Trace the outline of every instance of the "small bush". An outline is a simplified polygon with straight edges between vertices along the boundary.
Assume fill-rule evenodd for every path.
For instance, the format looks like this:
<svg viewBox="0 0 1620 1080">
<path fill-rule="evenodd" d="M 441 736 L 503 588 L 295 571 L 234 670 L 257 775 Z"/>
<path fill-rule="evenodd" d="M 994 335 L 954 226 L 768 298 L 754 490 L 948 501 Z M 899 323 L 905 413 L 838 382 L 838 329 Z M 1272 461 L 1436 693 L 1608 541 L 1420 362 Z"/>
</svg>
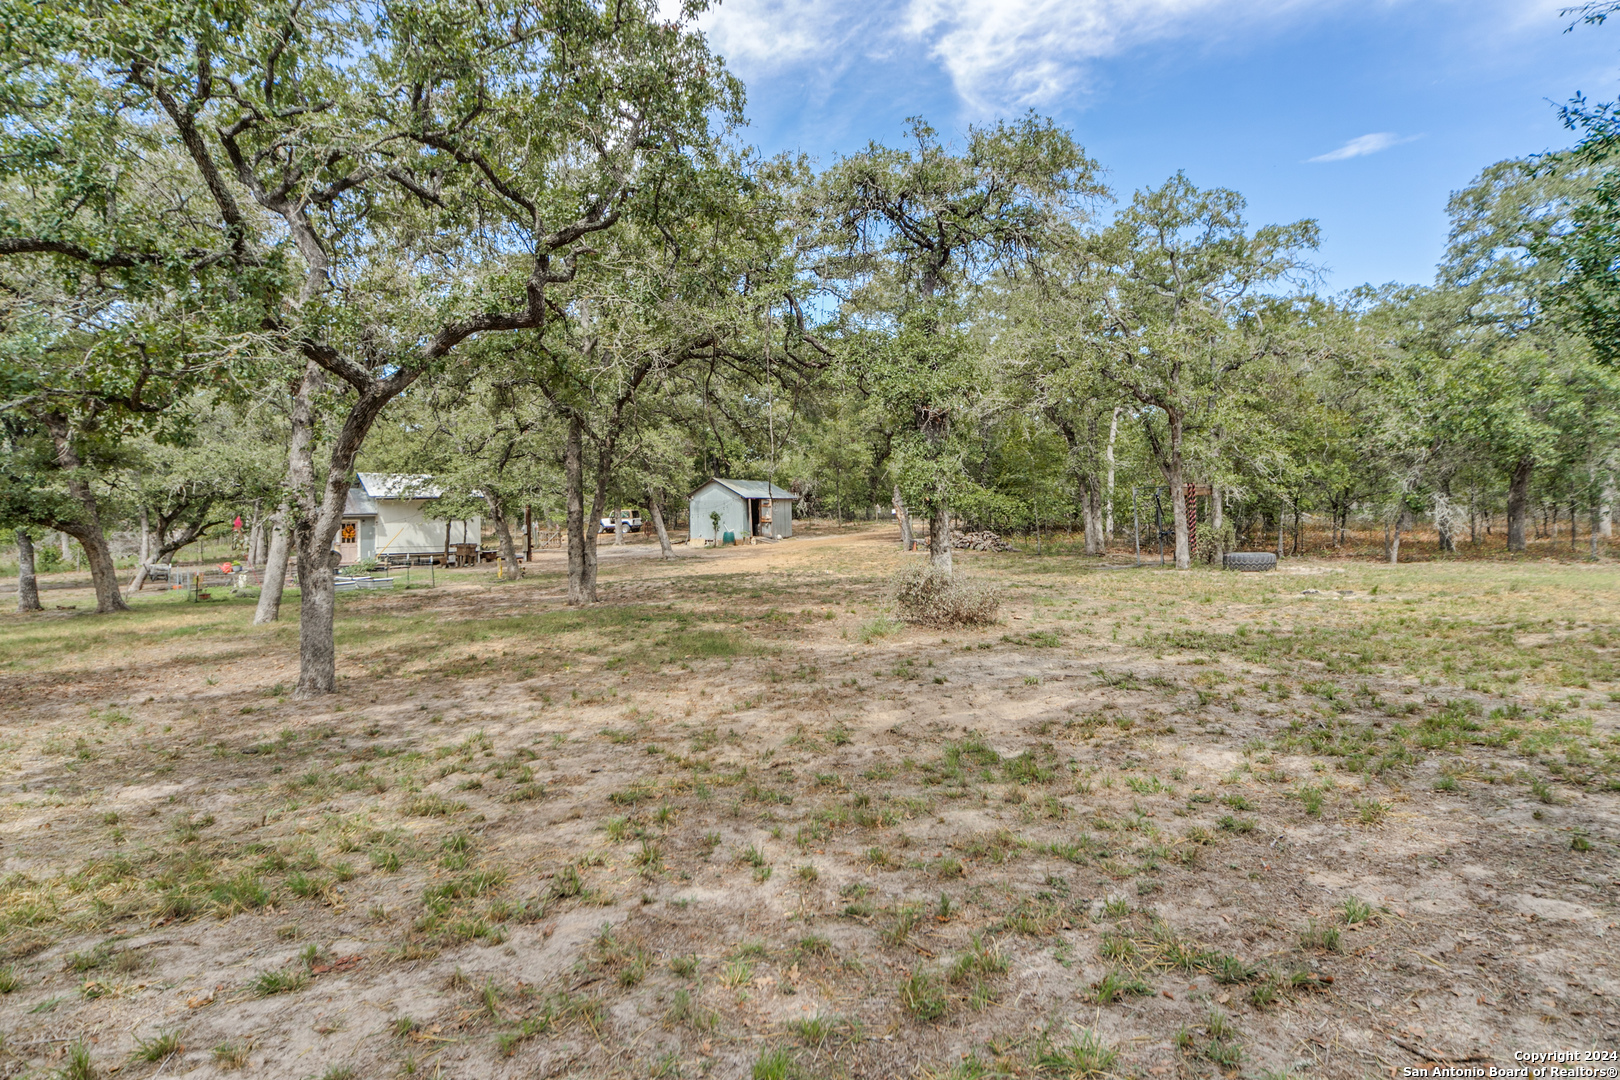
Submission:
<svg viewBox="0 0 1620 1080">
<path fill-rule="evenodd" d="M 916 565 L 901 571 L 893 580 L 892 589 L 901 617 L 910 623 L 938 627 L 962 627 L 988 625 L 996 621 L 1000 603 L 989 584 L 967 581 L 962 575 L 945 573 L 929 565 Z"/>
</svg>

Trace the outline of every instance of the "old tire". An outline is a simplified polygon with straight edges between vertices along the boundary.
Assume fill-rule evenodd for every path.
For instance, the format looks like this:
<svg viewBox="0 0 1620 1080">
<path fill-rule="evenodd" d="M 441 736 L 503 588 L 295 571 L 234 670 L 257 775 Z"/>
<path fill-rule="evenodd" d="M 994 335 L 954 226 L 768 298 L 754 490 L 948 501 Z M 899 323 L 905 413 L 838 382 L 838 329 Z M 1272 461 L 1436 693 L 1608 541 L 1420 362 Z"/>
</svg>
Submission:
<svg viewBox="0 0 1620 1080">
<path fill-rule="evenodd" d="M 1274 570 L 1277 564 L 1277 556 L 1270 552 L 1232 552 L 1223 554 L 1223 569 L 1239 571 L 1254 572 Z"/>
</svg>

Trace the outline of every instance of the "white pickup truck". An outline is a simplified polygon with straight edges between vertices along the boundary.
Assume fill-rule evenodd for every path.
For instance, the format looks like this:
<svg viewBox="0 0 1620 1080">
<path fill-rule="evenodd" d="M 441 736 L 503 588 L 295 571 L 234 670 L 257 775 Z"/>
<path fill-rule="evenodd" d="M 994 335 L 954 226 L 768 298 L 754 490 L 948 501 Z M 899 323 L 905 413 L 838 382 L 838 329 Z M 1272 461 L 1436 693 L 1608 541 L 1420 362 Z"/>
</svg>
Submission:
<svg viewBox="0 0 1620 1080">
<path fill-rule="evenodd" d="M 619 521 L 623 523 L 629 532 L 638 532 L 642 530 L 643 524 L 639 511 L 633 511 L 627 514 L 622 515 Z M 605 516 L 600 519 L 600 533 L 611 533 L 615 531 L 616 525 L 614 518 L 610 516 Z"/>
</svg>

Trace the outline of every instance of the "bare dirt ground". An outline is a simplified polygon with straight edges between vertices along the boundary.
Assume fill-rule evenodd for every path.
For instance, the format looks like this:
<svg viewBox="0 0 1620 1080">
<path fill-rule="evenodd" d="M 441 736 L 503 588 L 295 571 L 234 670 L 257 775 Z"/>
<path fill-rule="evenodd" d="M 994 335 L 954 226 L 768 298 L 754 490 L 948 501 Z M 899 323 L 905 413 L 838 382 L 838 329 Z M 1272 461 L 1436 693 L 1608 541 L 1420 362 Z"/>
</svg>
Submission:
<svg viewBox="0 0 1620 1080">
<path fill-rule="evenodd" d="M 579 613 L 562 607 L 560 563 L 541 560 L 526 581 L 500 584 L 481 571 L 440 576 L 438 588 L 341 598 L 339 695 L 315 702 L 293 700 L 295 625 L 251 629 L 249 599 L 189 606 L 156 596 L 116 619 L 67 610 L 0 618 L 0 1075 L 590 1077 L 1388 1076 L 1425 1063 L 1512 1066 L 1515 1052 L 1619 1051 L 1620 578 L 1609 564 L 1294 564 L 1268 576 L 1108 568 L 1071 556 L 968 555 L 958 564 L 1001 589 L 1001 623 L 978 630 L 909 628 L 893 618 L 884 583 L 906 561 L 886 529 L 658 560 L 649 546 L 603 551 L 603 606 Z"/>
</svg>

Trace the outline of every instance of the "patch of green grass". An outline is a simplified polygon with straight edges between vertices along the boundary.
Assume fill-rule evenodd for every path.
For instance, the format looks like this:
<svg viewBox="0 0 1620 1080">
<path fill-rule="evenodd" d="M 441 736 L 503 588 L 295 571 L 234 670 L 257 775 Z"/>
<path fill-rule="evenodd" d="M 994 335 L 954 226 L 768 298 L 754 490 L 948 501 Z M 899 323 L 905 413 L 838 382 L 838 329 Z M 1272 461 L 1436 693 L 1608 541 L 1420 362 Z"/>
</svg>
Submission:
<svg viewBox="0 0 1620 1080">
<path fill-rule="evenodd" d="M 87 1045 L 82 1041 L 76 1041 L 68 1047 L 63 1066 L 56 1074 L 61 1080 L 95 1080 L 97 1074 Z"/>
<path fill-rule="evenodd" d="M 900 984 L 898 995 L 903 1007 L 921 1022 L 932 1022 L 944 1017 L 948 1004 L 944 990 L 937 975 L 925 969 L 917 969 Z"/>
<path fill-rule="evenodd" d="M 1389 805 L 1379 800 L 1370 798 L 1355 800 L 1357 820 L 1362 824 L 1371 826 L 1381 824 L 1387 816 L 1390 810 Z"/>
<path fill-rule="evenodd" d="M 233 1071 L 242 1069 L 249 1063 L 250 1045 L 240 1041 L 227 1041 L 213 1047 L 211 1052 L 216 1065 L 223 1071 Z"/>
<path fill-rule="evenodd" d="M 671 663 L 683 660 L 727 658 L 754 654 L 760 651 L 758 647 L 740 635 L 731 631 L 710 629 L 685 629 L 671 631 L 660 636 L 653 647 L 653 654 L 663 657 L 660 662 Z"/>
<path fill-rule="evenodd" d="M 968 949 L 956 957 L 947 968 L 947 978 L 953 984 L 966 984 L 977 978 L 1004 974 L 1008 968 L 1008 961 L 994 941 L 974 932 Z"/>
<path fill-rule="evenodd" d="M 1154 992 L 1153 987 L 1134 975 L 1118 970 L 1111 970 L 1105 974 L 1101 980 L 1093 984 L 1091 997 L 1098 1005 L 1107 1005 L 1134 996 L 1151 996 Z"/>
<path fill-rule="evenodd" d="M 900 624 L 891 617 L 884 615 L 864 622 L 857 631 L 857 639 L 864 644 L 868 644 L 875 640 L 893 635 L 900 630 Z"/>
<path fill-rule="evenodd" d="M 132 1059 L 153 1063 L 162 1061 L 184 1050 L 180 1032 L 177 1028 L 160 1032 L 150 1039 L 138 1039 L 136 1046 L 131 1052 Z"/>
<path fill-rule="evenodd" d="M 765 1051 L 752 1063 L 750 1075 L 751 1080 L 794 1080 L 800 1074 L 797 1065 L 789 1051 L 783 1047 L 776 1047 Z"/>
<path fill-rule="evenodd" d="M 1356 925 L 1366 922 L 1371 919 L 1373 912 L 1370 905 L 1354 896 L 1347 896 L 1341 903 L 1340 908 L 1344 922 L 1348 925 Z"/>
<path fill-rule="evenodd" d="M 1023 784 L 1051 782 L 1055 775 L 1055 770 L 1041 764 L 1032 751 L 1027 750 L 1016 757 L 1005 760 L 1002 765 L 1004 775 L 1008 782 Z"/>
<path fill-rule="evenodd" d="M 466 811 L 467 805 L 464 801 L 448 800 L 437 794 L 426 794 L 414 797 L 407 802 L 405 812 L 410 816 L 433 817 L 450 816 Z"/>
<path fill-rule="evenodd" d="M 1092 1080 L 1111 1075 L 1118 1058 L 1118 1052 L 1103 1042 L 1094 1029 L 1087 1029 L 1080 1032 L 1077 1038 L 1064 1045 L 1044 1044 L 1035 1055 L 1035 1068 L 1043 1075 L 1062 1077 L 1066 1080 Z"/>
<path fill-rule="evenodd" d="M 257 995 L 263 997 L 292 992 L 302 989 L 308 981 L 307 975 L 301 970 L 270 970 L 259 973 L 251 985 Z"/>
<path fill-rule="evenodd" d="M 1315 920 L 1310 920 L 1305 930 L 1301 932 L 1299 940 L 1301 948 L 1333 952 L 1339 952 L 1341 948 L 1341 933 L 1339 928 L 1329 923 L 1318 924 Z"/>
<path fill-rule="evenodd" d="M 836 1015 L 818 1013 L 816 1015 L 791 1022 L 789 1027 L 807 1046 L 820 1047 L 835 1033 L 841 1021 Z"/>
</svg>

